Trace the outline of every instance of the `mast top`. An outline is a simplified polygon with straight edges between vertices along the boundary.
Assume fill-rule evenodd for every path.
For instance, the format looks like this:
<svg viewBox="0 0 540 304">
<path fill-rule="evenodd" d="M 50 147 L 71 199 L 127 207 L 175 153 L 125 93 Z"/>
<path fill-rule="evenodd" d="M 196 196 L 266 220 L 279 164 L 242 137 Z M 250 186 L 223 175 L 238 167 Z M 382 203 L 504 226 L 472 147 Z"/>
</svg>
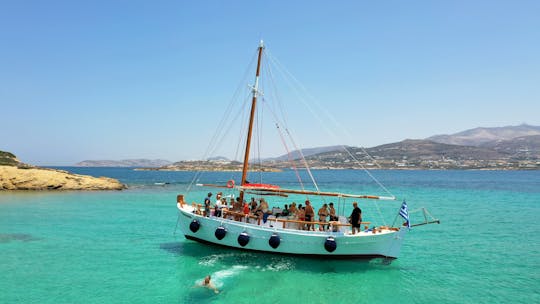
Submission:
<svg viewBox="0 0 540 304">
<path fill-rule="evenodd" d="M 264 42 L 261 38 L 259 45 L 260 48 L 264 48 Z"/>
</svg>

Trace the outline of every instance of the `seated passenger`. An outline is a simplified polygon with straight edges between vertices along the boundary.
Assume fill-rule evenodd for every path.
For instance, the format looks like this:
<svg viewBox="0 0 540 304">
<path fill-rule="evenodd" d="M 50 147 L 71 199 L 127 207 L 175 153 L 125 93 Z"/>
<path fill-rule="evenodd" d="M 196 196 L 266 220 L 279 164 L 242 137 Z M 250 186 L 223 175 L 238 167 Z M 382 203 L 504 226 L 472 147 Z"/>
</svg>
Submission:
<svg viewBox="0 0 540 304">
<path fill-rule="evenodd" d="M 289 215 L 289 211 L 287 203 L 286 205 L 285 203 L 284 208 L 281 213 L 281 216 L 287 216 Z"/>
<path fill-rule="evenodd" d="M 257 202 L 256 202 L 254 197 L 252 197 L 251 200 L 250 204 L 250 208 L 253 213 L 255 213 L 255 211 L 256 211 L 258 207 Z"/>
<path fill-rule="evenodd" d="M 243 207 L 241 202 L 240 201 L 240 197 L 237 197 L 233 204 L 233 210 L 236 212 L 242 212 Z M 231 199 L 232 201 L 232 198 Z"/>
<path fill-rule="evenodd" d="M 261 209 L 263 213 L 267 213 L 269 212 L 269 208 L 268 204 L 265 199 L 261 199 L 260 205 L 260 209 Z"/>
<path fill-rule="evenodd" d="M 290 205 L 289 214 L 296 217 L 296 215 L 297 211 L 298 211 L 296 207 L 296 203 L 294 202 Z"/>
<path fill-rule="evenodd" d="M 249 205 L 246 203 L 244 203 L 244 207 L 242 211 L 243 212 L 245 217 L 248 217 L 249 215 Z"/>
</svg>

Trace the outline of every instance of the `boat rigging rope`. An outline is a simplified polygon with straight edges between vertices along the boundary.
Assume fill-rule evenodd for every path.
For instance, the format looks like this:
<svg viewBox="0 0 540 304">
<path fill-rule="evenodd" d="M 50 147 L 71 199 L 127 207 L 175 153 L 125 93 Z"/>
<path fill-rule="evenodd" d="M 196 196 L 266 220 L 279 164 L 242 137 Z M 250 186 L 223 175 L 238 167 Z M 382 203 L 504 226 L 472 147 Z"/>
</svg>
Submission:
<svg viewBox="0 0 540 304">
<path fill-rule="evenodd" d="M 295 163 L 291 156 L 291 154 L 289 150 L 282 132 L 281 131 L 281 130 L 278 123 L 275 123 L 277 129 L 280 136 L 280 138 L 287 152 L 287 157 L 289 162 L 293 168 L 293 169 L 301 187 L 302 191 L 305 191 L 305 188 Z"/>
<path fill-rule="evenodd" d="M 309 175 L 314 186 L 319 193 L 320 190 L 316 181 L 314 178 L 308 163 L 301 149 L 299 149 L 289 131 L 287 126 L 285 112 L 281 100 L 278 96 L 274 79 L 273 75 L 271 71 L 271 65 L 269 64 L 267 69 L 268 71 L 268 77 L 271 81 L 273 88 L 272 92 L 274 93 L 275 99 L 277 102 L 275 103 L 278 107 L 281 113 L 282 113 L 284 129 L 295 150 L 299 154 L 302 161 Z M 287 151 L 288 158 L 290 163 L 294 169 L 296 173 L 303 190 L 304 190 L 304 186 L 298 173 L 298 170 L 292 159 L 291 159 L 289 150 L 283 137 L 281 132 L 280 133 L 281 138 L 282 136 L 282 141 Z M 279 127 L 280 122 L 278 117 L 269 105 L 270 110 L 273 115 L 275 121 L 274 121 L 279 131 L 281 131 Z M 272 59 L 271 55 L 267 55 L 268 58 Z M 268 105 L 271 103 L 265 103 Z M 309 196 L 306 197 L 309 199 Z"/>
<path fill-rule="evenodd" d="M 337 122 L 335 118 L 331 115 L 329 111 L 325 111 L 323 107 L 310 95 L 305 87 L 275 58 L 267 51 L 268 55 L 267 56 L 283 75 L 290 78 L 289 82 L 292 89 L 298 87 L 302 90 L 294 90 L 298 98 L 302 103 L 320 123 L 320 124 L 331 137 L 338 138 L 338 136 L 327 127 L 327 123 L 316 113 L 303 97 L 303 95 L 307 96 L 312 102 L 313 104 L 317 106 L 322 113 L 326 113 L 326 115 L 338 128 L 342 130 L 350 137 L 350 133 Z M 359 160 L 355 157 L 343 146 L 342 146 L 355 162 L 360 165 L 360 166 L 377 185 L 388 194 L 393 197 L 395 197 L 380 181 L 363 166 Z M 363 148 L 361 148 L 364 153 L 380 168 L 380 166 L 372 156 Z"/>
<path fill-rule="evenodd" d="M 229 122 L 226 118 L 230 118 L 235 105 L 239 98 L 240 93 L 245 86 L 243 85 L 246 83 L 248 75 L 251 71 L 257 57 L 257 50 L 255 52 L 250 63 L 247 67 L 244 73 L 244 76 L 241 81 L 230 100 L 228 105 L 221 119 L 217 125 L 214 133 L 203 155 L 202 160 L 206 160 L 217 148 L 224 138 L 223 134 L 227 134 L 226 130 L 227 131 L 231 129 L 232 123 L 229 119 Z M 199 179 L 202 175 L 202 171 L 200 170 L 196 172 L 187 189 L 187 193 L 189 193 L 194 185 Z M 227 121 L 229 125 L 229 128 L 224 128 L 224 124 L 226 125 Z M 240 108 L 242 111 L 245 107 L 244 106 Z M 221 137 L 221 140 L 216 140 Z M 246 102 L 244 99 L 244 103 Z"/>
<path fill-rule="evenodd" d="M 318 193 L 320 190 L 314 178 L 310 168 L 307 162 L 301 149 L 298 148 L 288 129 L 285 129 L 285 130 L 289 137 L 295 149 L 299 153 L 309 175 Z"/>
<path fill-rule="evenodd" d="M 257 136 L 256 140 L 257 144 L 257 158 L 259 169 L 259 183 L 263 184 L 262 183 L 262 167 L 261 153 L 260 155 L 261 149 L 261 136 L 263 123 L 262 118 L 264 117 L 262 112 L 264 108 L 260 106 L 257 112 L 256 126 Z"/>
</svg>

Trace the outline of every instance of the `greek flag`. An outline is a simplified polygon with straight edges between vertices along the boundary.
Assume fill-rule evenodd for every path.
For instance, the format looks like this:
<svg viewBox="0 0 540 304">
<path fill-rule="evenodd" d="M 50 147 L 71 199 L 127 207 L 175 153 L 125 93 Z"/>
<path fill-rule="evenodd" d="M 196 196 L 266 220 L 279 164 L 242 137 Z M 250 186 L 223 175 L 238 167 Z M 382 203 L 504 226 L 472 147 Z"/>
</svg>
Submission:
<svg viewBox="0 0 540 304">
<path fill-rule="evenodd" d="M 402 205 L 399 212 L 399 215 L 405 219 L 407 224 L 407 227 L 410 228 L 410 224 L 408 212 L 408 209 L 406 201 L 403 201 Z"/>
</svg>

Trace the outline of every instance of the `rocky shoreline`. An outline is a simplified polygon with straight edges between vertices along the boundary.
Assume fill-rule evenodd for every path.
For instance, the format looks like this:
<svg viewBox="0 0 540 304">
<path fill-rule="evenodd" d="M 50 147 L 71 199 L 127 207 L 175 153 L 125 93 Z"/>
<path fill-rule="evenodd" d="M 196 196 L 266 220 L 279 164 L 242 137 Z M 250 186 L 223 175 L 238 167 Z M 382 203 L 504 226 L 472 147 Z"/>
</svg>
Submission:
<svg viewBox="0 0 540 304">
<path fill-rule="evenodd" d="M 126 189 L 126 186 L 115 179 L 104 177 L 95 177 L 84 175 L 74 174 L 66 171 L 46 168 L 42 168 L 30 166 L 8 166 L 0 165 L 0 191 L 3 190 L 119 190 Z"/>
</svg>

